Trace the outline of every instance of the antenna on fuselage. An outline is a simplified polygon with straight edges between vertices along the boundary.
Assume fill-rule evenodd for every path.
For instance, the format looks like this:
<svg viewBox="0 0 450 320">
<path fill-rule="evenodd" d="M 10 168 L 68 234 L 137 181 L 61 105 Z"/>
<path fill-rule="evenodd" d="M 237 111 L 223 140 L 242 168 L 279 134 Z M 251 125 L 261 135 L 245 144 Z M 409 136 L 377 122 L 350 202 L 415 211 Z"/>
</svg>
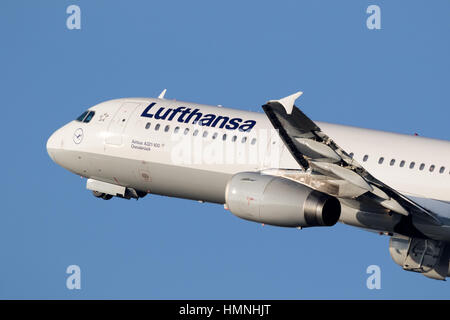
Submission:
<svg viewBox="0 0 450 320">
<path fill-rule="evenodd" d="M 158 98 L 160 99 L 164 99 L 165 94 L 167 90 L 168 89 L 164 89 L 159 95 Z"/>
</svg>

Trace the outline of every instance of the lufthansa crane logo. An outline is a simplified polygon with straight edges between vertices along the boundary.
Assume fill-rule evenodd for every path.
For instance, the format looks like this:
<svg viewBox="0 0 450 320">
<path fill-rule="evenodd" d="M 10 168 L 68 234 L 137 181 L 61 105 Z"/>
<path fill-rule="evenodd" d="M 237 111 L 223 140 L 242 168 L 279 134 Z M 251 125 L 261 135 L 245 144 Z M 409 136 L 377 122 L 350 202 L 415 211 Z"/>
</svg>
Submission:
<svg viewBox="0 0 450 320">
<path fill-rule="evenodd" d="M 83 139 L 83 134 L 84 136 L 82 128 L 78 128 L 78 130 L 77 128 L 73 135 L 73 140 L 75 144 L 80 144 Z"/>
</svg>

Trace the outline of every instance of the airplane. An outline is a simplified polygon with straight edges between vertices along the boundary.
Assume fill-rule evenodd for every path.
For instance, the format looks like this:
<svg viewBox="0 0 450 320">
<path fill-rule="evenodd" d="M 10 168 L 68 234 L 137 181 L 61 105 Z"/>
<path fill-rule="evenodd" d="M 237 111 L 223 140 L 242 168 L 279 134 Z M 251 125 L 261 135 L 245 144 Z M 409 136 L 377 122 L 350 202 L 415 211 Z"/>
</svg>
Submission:
<svg viewBox="0 0 450 320">
<path fill-rule="evenodd" d="M 87 179 L 86 188 L 92 191 L 94 196 L 106 200 L 113 198 L 138 199 L 150 194 L 154 194 L 220 204 L 237 217 L 267 225 L 296 228 L 319 227 L 331 227 L 339 222 L 391 237 L 388 248 L 393 261 L 405 270 L 420 273 L 432 279 L 445 280 L 450 274 L 450 142 L 413 135 L 407 135 L 313 121 L 294 104 L 303 92 L 298 92 L 281 99 L 269 101 L 262 106 L 263 112 L 253 112 L 166 99 L 165 90 L 156 98 L 122 98 L 102 102 L 86 110 L 77 118 L 54 132 L 47 141 L 46 148 L 51 159 L 60 166 Z"/>
</svg>

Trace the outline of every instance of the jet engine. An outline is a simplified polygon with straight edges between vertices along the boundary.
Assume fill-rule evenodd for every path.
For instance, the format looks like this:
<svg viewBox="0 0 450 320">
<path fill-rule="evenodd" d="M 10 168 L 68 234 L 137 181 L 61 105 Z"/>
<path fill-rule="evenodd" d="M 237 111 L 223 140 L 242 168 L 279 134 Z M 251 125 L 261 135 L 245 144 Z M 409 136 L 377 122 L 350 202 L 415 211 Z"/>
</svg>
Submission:
<svg viewBox="0 0 450 320">
<path fill-rule="evenodd" d="M 252 221 L 276 226 L 291 227 L 332 226 L 339 220 L 341 209 L 339 200 L 326 194 L 312 189 L 306 186 L 291 180 L 275 176 L 261 174 L 256 172 L 243 172 L 233 176 L 227 184 L 225 197 L 226 201 L 226 205 L 233 214 L 241 218 Z"/>
<path fill-rule="evenodd" d="M 391 237 L 389 245 L 390 254 L 393 260 L 405 270 L 421 273 L 430 278 L 440 280 L 445 280 L 446 277 L 450 276 L 450 249 L 449 245 L 441 241 L 428 239 L 408 238 L 404 239 L 400 238 Z"/>
</svg>

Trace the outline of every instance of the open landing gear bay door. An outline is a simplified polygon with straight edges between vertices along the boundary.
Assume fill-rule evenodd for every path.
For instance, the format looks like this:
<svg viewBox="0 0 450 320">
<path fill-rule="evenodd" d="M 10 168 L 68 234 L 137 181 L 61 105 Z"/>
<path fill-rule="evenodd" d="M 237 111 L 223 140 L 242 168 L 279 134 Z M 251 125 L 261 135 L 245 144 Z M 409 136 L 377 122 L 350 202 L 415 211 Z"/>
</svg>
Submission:
<svg viewBox="0 0 450 320">
<path fill-rule="evenodd" d="M 417 204 L 390 187 L 375 178 L 347 153 L 342 149 L 299 109 L 294 104 L 295 100 L 303 93 L 299 92 L 282 99 L 269 101 L 262 107 L 272 124 L 279 132 L 281 138 L 289 151 L 302 168 L 304 173 L 312 174 L 321 177 L 322 184 L 336 185 L 340 186 L 339 192 L 329 187 L 328 191 L 342 200 L 351 203 L 369 203 L 374 207 L 379 208 L 379 212 L 393 212 L 411 218 L 411 215 L 421 221 L 435 225 L 442 225 L 433 213 Z"/>
</svg>

